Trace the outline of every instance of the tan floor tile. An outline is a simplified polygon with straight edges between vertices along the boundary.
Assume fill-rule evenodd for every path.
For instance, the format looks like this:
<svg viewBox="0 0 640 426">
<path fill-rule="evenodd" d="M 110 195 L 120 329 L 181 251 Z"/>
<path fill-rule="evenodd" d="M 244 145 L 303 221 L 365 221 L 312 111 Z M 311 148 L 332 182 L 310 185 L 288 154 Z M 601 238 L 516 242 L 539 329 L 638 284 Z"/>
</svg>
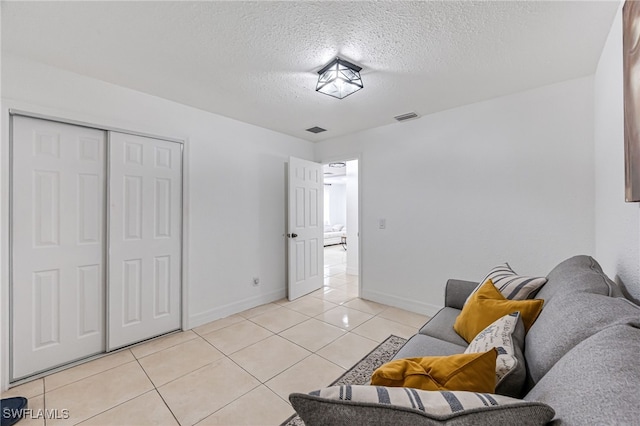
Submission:
<svg viewBox="0 0 640 426">
<path fill-rule="evenodd" d="M 375 317 L 359 326 L 352 331 L 354 333 L 378 342 L 382 342 L 392 334 L 401 337 L 408 339 L 418 331 L 417 328 L 403 324 L 398 323 L 384 318 Z"/>
<path fill-rule="evenodd" d="M 193 331 L 202 336 L 202 335 L 207 334 L 246 320 L 245 318 L 239 315 L 232 315 L 227 317 L 210 322 L 197 327 L 193 328 Z"/>
<path fill-rule="evenodd" d="M 347 281 L 338 277 L 339 276 L 332 276 L 328 277 L 324 277 L 324 285 L 336 288 L 344 287 L 347 283 Z"/>
<path fill-rule="evenodd" d="M 230 358 L 243 368 L 263 383 L 303 359 L 312 353 L 303 348 L 288 341 L 281 337 L 275 335 L 230 355 Z"/>
<path fill-rule="evenodd" d="M 376 315 L 385 310 L 388 306 L 371 301 L 360 299 L 354 299 L 346 303 L 342 306 L 344 306 L 374 315 Z"/>
<path fill-rule="evenodd" d="M 343 275 L 339 275 L 336 277 L 338 277 L 345 280 L 348 283 L 353 283 L 353 282 L 357 283 L 358 282 L 359 276 L 357 275 L 347 274 L 345 273 L 343 277 Z"/>
<path fill-rule="evenodd" d="M 281 306 L 285 306 L 290 303 L 292 302 L 287 299 L 288 298 L 284 298 L 274 302 L 273 303 Z"/>
<path fill-rule="evenodd" d="M 248 320 L 244 320 L 241 322 L 202 336 L 206 340 L 215 346 L 219 350 L 228 355 L 250 345 L 273 335 L 270 331 Z"/>
<path fill-rule="evenodd" d="M 337 266 L 333 266 L 325 267 L 324 270 L 324 277 L 328 277 L 340 274 L 345 272 L 345 266 L 343 265 L 339 265 Z"/>
<path fill-rule="evenodd" d="M 289 394 L 294 392 L 303 393 L 307 393 L 313 390 L 319 389 L 327 386 L 340 376 L 346 370 L 333 363 L 314 354 L 298 363 L 267 382 L 266 385 L 283 399 L 288 399 Z"/>
<path fill-rule="evenodd" d="M 281 306 L 272 302 L 267 304 L 261 305 L 248 310 L 242 312 L 238 314 L 238 315 L 248 319 L 258 315 L 262 314 L 271 310 L 277 309 Z"/>
<path fill-rule="evenodd" d="M 358 288 L 357 284 L 353 283 L 349 283 L 342 289 L 346 291 L 347 295 L 354 298 L 358 297 Z"/>
<path fill-rule="evenodd" d="M 265 328 L 275 333 L 278 333 L 304 321 L 306 321 L 310 317 L 284 307 L 280 307 L 277 309 L 271 310 L 265 313 L 252 317 L 251 321 L 256 323 Z"/>
<path fill-rule="evenodd" d="M 192 331 L 188 330 L 186 331 L 173 333 L 169 335 L 156 338 L 137 345 L 130 348 L 134 356 L 139 359 L 146 356 L 159 351 L 196 338 L 199 336 Z"/>
<path fill-rule="evenodd" d="M 271 425 L 276 425 L 280 424 L 294 413 L 293 408 L 265 386 L 261 385 L 198 423 L 198 426 L 223 426 L 236 425 L 240 426 Z"/>
<path fill-rule="evenodd" d="M 421 328 L 424 324 L 428 321 L 429 317 L 425 315 L 422 315 L 394 307 L 390 307 L 378 315 L 379 317 L 389 319 L 393 321 L 412 326 L 417 329 Z"/>
<path fill-rule="evenodd" d="M 152 390 L 89 419 L 81 423 L 82 426 L 120 426 L 125 425 L 146 426 L 161 425 L 165 426 L 173 425 L 178 426 L 177 422 L 156 390 Z"/>
<path fill-rule="evenodd" d="M 345 288 L 340 288 L 324 287 L 329 289 L 322 294 L 317 296 L 327 301 L 340 305 L 351 300 L 357 296 L 357 292 L 349 291 Z"/>
<path fill-rule="evenodd" d="M 313 352 L 333 341 L 344 334 L 345 330 L 316 319 L 311 319 L 306 321 L 280 333 L 281 336 Z"/>
<path fill-rule="evenodd" d="M 40 415 L 40 413 L 44 413 L 45 408 L 45 404 L 44 395 L 39 395 L 39 396 L 28 398 L 28 409 L 31 411 L 26 411 L 24 417 L 19 421 L 18 426 L 45 426 L 45 420 L 43 415 Z M 58 416 L 64 416 L 65 413 L 60 409 L 54 413 Z"/>
<path fill-rule="evenodd" d="M 113 368 L 132 361 L 135 359 L 130 350 L 126 349 L 76 366 L 45 377 L 45 387 L 47 392 L 60 387 Z"/>
<path fill-rule="evenodd" d="M 343 306 L 339 306 L 315 317 L 315 318 L 320 320 L 347 330 L 353 329 L 373 317 L 373 315 L 369 314 L 353 309 L 348 308 Z"/>
<path fill-rule="evenodd" d="M 149 391 L 154 387 L 136 360 L 120 366 L 86 378 L 46 393 L 46 409 L 69 409 L 69 419 L 47 420 L 47 425 L 69 425 L 78 423 Z"/>
<path fill-rule="evenodd" d="M 313 297 L 322 299 L 324 295 L 325 292 L 333 290 L 332 288 L 323 286 L 319 289 L 311 293 L 304 297 Z"/>
<path fill-rule="evenodd" d="M 197 369 L 207 364 L 211 363 L 224 357 L 222 353 L 210 345 L 209 343 L 198 337 L 198 338 L 152 354 L 139 360 L 140 363 L 153 382 L 156 387 L 160 386 Z"/>
<path fill-rule="evenodd" d="M 354 282 L 347 283 L 345 287 L 343 287 L 347 292 L 348 294 L 352 294 L 356 296 L 357 297 L 359 293 L 359 286 L 358 281 L 354 281 Z"/>
<path fill-rule="evenodd" d="M 309 316 L 315 316 L 328 310 L 338 306 L 338 305 L 328 301 L 318 298 L 310 296 L 305 296 L 284 306 L 289 309 L 291 309 Z"/>
<path fill-rule="evenodd" d="M 316 354 L 346 369 L 351 367 L 376 347 L 378 343 L 374 341 L 352 333 L 348 333 L 318 351 Z"/>
<path fill-rule="evenodd" d="M 23 397 L 30 398 L 44 393 L 44 379 L 36 379 L 31 381 L 11 388 L 1 393 L 1 398 L 5 398 L 21 396 Z"/>
<path fill-rule="evenodd" d="M 193 425 L 261 384 L 257 380 L 227 358 L 225 358 L 214 363 L 192 372 L 178 379 L 159 388 L 159 392 L 181 425 Z"/>
</svg>

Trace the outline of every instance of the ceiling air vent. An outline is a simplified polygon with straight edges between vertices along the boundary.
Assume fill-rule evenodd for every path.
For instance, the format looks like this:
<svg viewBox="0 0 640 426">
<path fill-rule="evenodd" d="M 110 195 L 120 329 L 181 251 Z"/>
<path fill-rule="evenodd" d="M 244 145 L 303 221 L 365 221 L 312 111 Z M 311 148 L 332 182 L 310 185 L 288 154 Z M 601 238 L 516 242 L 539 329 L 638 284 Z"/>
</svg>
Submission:
<svg viewBox="0 0 640 426">
<path fill-rule="evenodd" d="M 306 131 L 317 134 L 318 133 L 325 132 L 326 130 L 326 129 L 316 126 L 314 127 L 313 127 L 306 129 Z"/>
<path fill-rule="evenodd" d="M 393 117 L 399 122 L 400 122 L 416 118 L 419 116 L 414 112 L 411 112 L 397 116 Z"/>
</svg>

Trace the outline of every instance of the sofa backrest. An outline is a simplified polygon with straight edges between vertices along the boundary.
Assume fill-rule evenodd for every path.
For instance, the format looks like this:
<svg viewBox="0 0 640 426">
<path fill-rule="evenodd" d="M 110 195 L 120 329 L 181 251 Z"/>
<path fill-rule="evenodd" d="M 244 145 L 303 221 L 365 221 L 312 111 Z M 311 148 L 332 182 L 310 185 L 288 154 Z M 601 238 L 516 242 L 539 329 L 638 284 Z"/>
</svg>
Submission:
<svg viewBox="0 0 640 426">
<path fill-rule="evenodd" d="M 640 319 L 640 308 L 622 297 L 622 293 L 618 285 L 608 278 L 596 260 L 587 255 L 578 255 L 561 262 L 547 276 L 548 281 L 538 292 L 535 297 L 545 301 L 542 312 L 527 334 L 525 341 L 525 357 L 527 361 L 527 383 L 524 391 L 531 389 L 565 353 L 585 339 L 612 325 L 631 323 L 637 324 Z"/>
<path fill-rule="evenodd" d="M 525 341 L 525 355 L 530 383 L 536 383 L 570 350 L 589 337 L 613 325 L 620 324 L 633 324 L 640 327 L 640 307 L 623 298 L 616 298 L 598 294 L 577 291 L 557 294 L 545 305 L 540 315 L 527 334 Z"/>
<path fill-rule="evenodd" d="M 547 276 L 547 282 L 538 292 L 535 297 L 539 299 L 544 299 L 545 303 L 551 301 L 556 295 L 570 292 L 579 291 L 616 297 L 622 296 L 622 293 L 617 284 L 608 278 L 596 260 L 589 256 L 583 255 L 579 255 L 570 258 L 557 265 Z"/>
<path fill-rule="evenodd" d="M 551 369 L 523 399 L 542 402 L 551 406 L 556 411 L 553 425 L 571 425 L 638 424 L 640 401 L 640 364 L 637 357 L 640 352 L 640 328 L 629 325 L 615 325 L 602 330 L 577 345 L 558 361 Z"/>
</svg>

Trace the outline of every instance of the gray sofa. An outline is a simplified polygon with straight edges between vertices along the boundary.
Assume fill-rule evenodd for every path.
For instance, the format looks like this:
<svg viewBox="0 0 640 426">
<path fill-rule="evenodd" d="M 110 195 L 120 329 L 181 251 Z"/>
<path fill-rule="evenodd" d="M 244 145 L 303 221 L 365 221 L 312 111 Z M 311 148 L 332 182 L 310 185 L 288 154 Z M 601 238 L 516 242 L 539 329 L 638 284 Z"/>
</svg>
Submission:
<svg viewBox="0 0 640 426">
<path fill-rule="evenodd" d="M 624 298 L 618 286 L 605 275 L 597 262 L 589 256 L 575 256 L 559 264 L 547 275 L 548 281 L 534 297 L 545 301 L 542 312 L 525 337 L 524 354 L 527 366 L 527 380 L 520 397 L 527 401 L 546 403 L 556 411 L 552 424 L 563 425 L 640 425 L 640 308 Z M 400 349 L 393 359 L 455 354 L 464 352 L 468 344 L 453 330 L 453 325 L 467 298 L 478 283 L 450 279 L 446 285 L 445 306 L 429 321 Z"/>
</svg>

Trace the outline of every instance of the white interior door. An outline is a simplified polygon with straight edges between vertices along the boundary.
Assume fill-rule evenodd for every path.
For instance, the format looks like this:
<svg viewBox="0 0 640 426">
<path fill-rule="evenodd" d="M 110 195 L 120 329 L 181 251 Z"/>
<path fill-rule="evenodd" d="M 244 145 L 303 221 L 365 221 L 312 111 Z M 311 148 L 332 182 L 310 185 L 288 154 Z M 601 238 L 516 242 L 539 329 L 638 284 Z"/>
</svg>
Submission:
<svg viewBox="0 0 640 426">
<path fill-rule="evenodd" d="M 104 351 L 104 256 L 105 132 L 93 129 L 37 119 L 15 116 L 13 120 L 12 216 L 12 282 L 11 286 L 12 328 L 12 348 L 11 379 L 15 380 L 41 371 Z"/>
<path fill-rule="evenodd" d="M 288 173 L 288 229 L 287 233 L 288 243 L 288 299 L 293 300 L 320 288 L 323 286 L 323 266 L 324 262 L 323 239 L 323 172 L 321 164 L 290 157 Z"/>
<path fill-rule="evenodd" d="M 110 350 L 168 332 L 179 329 L 181 325 L 181 268 L 182 144 L 114 132 L 109 133 L 110 148 L 109 171 L 110 188 L 109 193 L 110 215 L 109 229 L 108 346 Z"/>
</svg>

